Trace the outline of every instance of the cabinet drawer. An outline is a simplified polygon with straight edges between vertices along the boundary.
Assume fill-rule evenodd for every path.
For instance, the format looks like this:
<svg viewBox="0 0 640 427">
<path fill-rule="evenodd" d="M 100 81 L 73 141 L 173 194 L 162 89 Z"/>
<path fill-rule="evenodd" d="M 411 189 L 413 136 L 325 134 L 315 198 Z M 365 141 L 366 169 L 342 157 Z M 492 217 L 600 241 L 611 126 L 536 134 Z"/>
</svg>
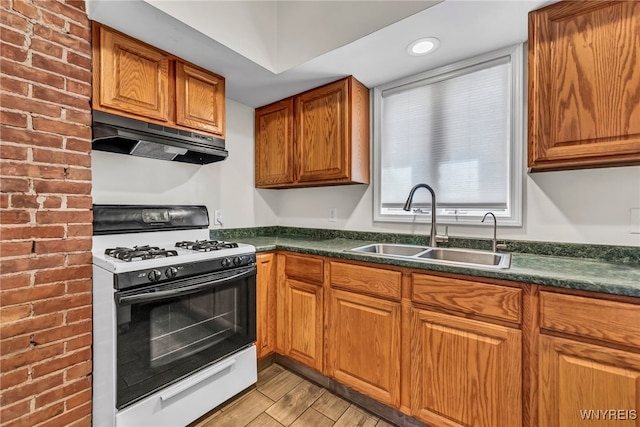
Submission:
<svg viewBox="0 0 640 427">
<path fill-rule="evenodd" d="M 400 300 L 401 292 L 401 274 L 400 272 L 338 262 L 331 262 L 331 286 L 341 288 L 347 290 L 374 295 L 395 300 Z"/>
<path fill-rule="evenodd" d="M 293 278 L 308 282 L 314 282 L 320 284 L 324 283 L 323 282 L 324 273 L 323 275 L 324 264 L 323 260 L 319 258 L 291 255 L 287 255 L 285 265 L 285 273 L 288 278 Z"/>
<path fill-rule="evenodd" d="M 423 303 L 432 306 L 464 312 L 512 322 L 521 323 L 522 289 L 481 283 L 463 280 L 418 274 L 412 274 L 413 288 L 412 300 L 417 303 Z"/>
<path fill-rule="evenodd" d="M 609 342 L 640 347 L 640 305 L 596 299 L 592 298 L 546 292 L 540 292 L 541 318 L 541 327 L 550 330 L 588 337 Z"/>
</svg>

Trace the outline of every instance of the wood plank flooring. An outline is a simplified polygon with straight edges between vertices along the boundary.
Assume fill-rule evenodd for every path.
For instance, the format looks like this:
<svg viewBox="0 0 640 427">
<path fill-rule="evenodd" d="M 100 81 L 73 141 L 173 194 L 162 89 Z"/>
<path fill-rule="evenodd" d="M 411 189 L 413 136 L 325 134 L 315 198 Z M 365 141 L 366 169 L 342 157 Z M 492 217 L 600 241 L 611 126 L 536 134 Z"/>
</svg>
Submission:
<svg viewBox="0 0 640 427">
<path fill-rule="evenodd" d="M 256 387 L 215 409 L 188 427 L 286 427 L 392 427 L 389 423 L 372 414 L 289 371 L 277 364 L 272 364 L 259 372 Z"/>
</svg>

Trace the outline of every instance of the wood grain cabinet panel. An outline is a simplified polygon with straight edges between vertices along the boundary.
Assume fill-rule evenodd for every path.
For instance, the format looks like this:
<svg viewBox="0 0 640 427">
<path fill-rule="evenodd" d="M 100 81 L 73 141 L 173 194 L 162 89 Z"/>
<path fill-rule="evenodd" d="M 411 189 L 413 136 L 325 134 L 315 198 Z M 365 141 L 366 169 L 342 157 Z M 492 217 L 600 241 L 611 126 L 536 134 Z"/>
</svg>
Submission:
<svg viewBox="0 0 640 427">
<path fill-rule="evenodd" d="M 540 386 L 539 425 L 547 427 L 579 427 L 587 425 L 597 427 L 626 426 L 640 426 L 640 355 L 556 337 L 540 336 L 540 351 L 539 382 Z"/>
<path fill-rule="evenodd" d="M 412 364 L 411 403 L 414 416 L 429 424 L 440 427 L 517 427 L 522 425 L 522 410 L 521 331 L 515 329 L 423 310 L 413 309 L 411 342 Z"/>
<path fill-rule="evenodd" d="M 100 26 L 97 31 L 100 48 L 99 52 L 100 76 L 98 87 L 97 100 L 100 106 L 159 120 L 164 121 L 169 121 L 169 57 L 161 52 L 135 40 Z"/>
<path fill-rule="evenodd" d="M 261 188 L 304 187 L 326 185 L 369 183 L 369 90 L 352 76 L 338 81 L 313 89 L 256 110 L 256 135 L 255 139 L 256 167 L 255 186 Z M 288 114 L 285 110 L 290 102 L 293 106 L 292 113 L 293 132 L 289 130 L 290 123 Z M 289 149 L 292 154 L 292 171 L 289 170 Z M 282 147 L 282 143 L 289 145 L 286 149 Z M 269 164 L 274 159 L 276 164 Z"/>
<path fill-rule="evenodd" d="M 529 167 L 533 170 L 546 170 L 634 164 L 640 163 L 640 56 L 637 51 L 640 44 L 640 1 L 562 1 L 529 14 L 529 74 Z"/>
<path fill-rule="evenodd" d="M 256 288 L 256 320 L 257 318 L 256 330 L 257 340 L 256 338 L 257 357 L 262 358 L 274 352 L 275 348 L 276 316 L 277 289 L 276 284 L 276 259 L 274 253 L 261 253 L 256 256 L 257 273 Z"/>
<path fill-rule="evenodd" d="M 221 136 L 225 136 L 225 81 L 222 77 L 199 69 L 181 61 L 176 61 L 176 123 L 187 127 L 204 131 Z"/>
<path fill-rule="evenodd" d="M 368 294 L 398 301 L 400 300 L 402 274 L 397 271 L 386 270 L 381 268 L 370 267 L 338 262 L 331 262 L 331 286 L 357 292 Z"/>
<path fill-rule="evenodd" d="M 255 110 L 255 187 L 273 187 L 281 185 L 290 185 L 294 180 L 293 151 L 293 98 L 288 98 L 283 100 Z"/>
<path fill-rule="evenodd" d="M 327 375 L 387 405 L 398 408 L 400 404 L 400 330 L 401 309 L 400 304 L 340 290 L 331 289 L 327 325 L 327 346 L 328 350 L 327 363 Z"/>
<path fill-rule="evenodd" d="M 323 371 L 323 287 L 291 279 L 287 279 L 284 284 L 285 290 L 285 324 L 284 349 L 285 355 L 318 371 Z"/>
</svg>

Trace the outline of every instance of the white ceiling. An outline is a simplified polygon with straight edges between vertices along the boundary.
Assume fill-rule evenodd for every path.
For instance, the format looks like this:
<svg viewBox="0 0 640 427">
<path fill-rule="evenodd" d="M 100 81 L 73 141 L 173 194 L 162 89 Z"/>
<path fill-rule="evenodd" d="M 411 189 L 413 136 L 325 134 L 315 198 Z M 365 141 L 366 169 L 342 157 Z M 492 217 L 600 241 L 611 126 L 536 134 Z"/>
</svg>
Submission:
<svg viewBox="0 0 640 427">
<path fill-rule="evenodd" d="M 347 75 L 353 75 L 369 88 L 410 75 L 527 40 L 527 13 L 556 0 L 526 0 L 494 1 L 472 0 L 412 1 L 264 1 L 86 0 L 89 17 L 225 77 L 227 97 L 253 107 L 260 106 Z M 438 37 L 441 45 L 435 52 L 423 57 L 409 56 L 405 47 L 412 41 L 422 37 Z"/>
</svg>

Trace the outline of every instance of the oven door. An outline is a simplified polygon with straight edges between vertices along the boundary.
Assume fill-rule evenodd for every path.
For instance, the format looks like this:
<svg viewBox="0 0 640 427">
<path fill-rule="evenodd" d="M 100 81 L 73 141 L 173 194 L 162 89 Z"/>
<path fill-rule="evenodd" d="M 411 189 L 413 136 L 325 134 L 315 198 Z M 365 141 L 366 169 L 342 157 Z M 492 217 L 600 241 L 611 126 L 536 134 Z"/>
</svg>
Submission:
<svg viewBox="0 0 640 427">
<path fill-rule="evenodd" d="M 115 293 L 117 316 L 117 379 L 116 408 L 122 409 L 152 393 L 171 384 L 248 346 L 256 340 L 255 299 L 256 286 L 255 282 L 256 270 L 255 265 L 221 272 L 213 273 Z"/>
</svg>

